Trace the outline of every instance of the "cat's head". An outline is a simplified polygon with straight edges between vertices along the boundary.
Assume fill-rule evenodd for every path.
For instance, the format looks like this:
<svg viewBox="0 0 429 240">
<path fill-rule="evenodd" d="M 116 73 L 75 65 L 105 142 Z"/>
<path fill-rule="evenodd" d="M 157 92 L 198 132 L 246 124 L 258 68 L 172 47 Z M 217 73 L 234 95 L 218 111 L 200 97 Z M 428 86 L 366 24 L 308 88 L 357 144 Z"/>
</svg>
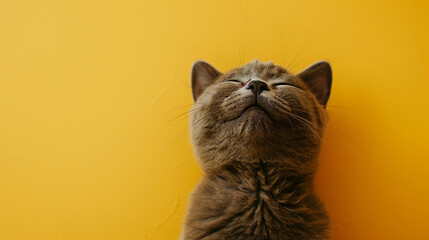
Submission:
<svg viewBox="0 0 429 240">
<path fill-rule="evenodd" d="M 328 62 L 323 61 L 315 63 L 297 75 L 292 74 L 282 67 L 269 62 L 265 63 L 256 60 L 225 73 L 221 73 L 205 61 L 198 61 L 193 64 L 191 78 L 192 92 L 195 103 L 191 110 L 190 119 L 190 125 L 191 139 L 198 157 L 203 168 L 211 168 L 230 160 L 245 161 L 259 160 L 272 161 L 290 159 L 290 165 L 298 165 L 302 166 L 304 162 L 312 163 L 317 156 L 327 117 L 325 109 L 330 93 L 332 78 L 331 68 Z"/>
</svg>

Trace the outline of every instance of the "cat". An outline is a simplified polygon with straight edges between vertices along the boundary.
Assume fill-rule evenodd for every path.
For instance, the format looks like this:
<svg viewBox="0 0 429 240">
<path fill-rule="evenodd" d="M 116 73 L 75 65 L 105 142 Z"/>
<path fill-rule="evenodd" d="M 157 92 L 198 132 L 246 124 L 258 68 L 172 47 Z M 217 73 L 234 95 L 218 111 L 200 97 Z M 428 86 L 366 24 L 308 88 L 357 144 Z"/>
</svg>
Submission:
<svg viewBox="0 0 429 240">
<path fill-rule="evenodd" d="M 223 74 L 206 62 L 198 61 L 193 64 L 191 77 L 192 93 L 195 102 L 190 112 L 190 133 L 195 155 L 204 172 L 202 179 L 191 195 L 189 208 L 186 216 L 181 239 L 186 240 L 251 240 L 292 240 L 329 239 L 329 218 L 324 205 L 315 194 L 312 183 L 317 166 L 317 160 L 323 134 L 328 117 L 325 107 L 330 95 L 332 80 L 332 71 L 329 63 L 325 61 L 316 62 L 295 76 L 283 67 L 270 62 L 265 63 L 255 60 Z"/>
</svg>

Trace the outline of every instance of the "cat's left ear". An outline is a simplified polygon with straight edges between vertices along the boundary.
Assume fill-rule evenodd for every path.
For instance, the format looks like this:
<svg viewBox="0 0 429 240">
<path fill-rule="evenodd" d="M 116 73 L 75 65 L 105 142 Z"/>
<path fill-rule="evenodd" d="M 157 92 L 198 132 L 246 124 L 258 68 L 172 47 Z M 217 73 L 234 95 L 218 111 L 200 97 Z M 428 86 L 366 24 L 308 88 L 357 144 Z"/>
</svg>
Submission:
<svg viewBox="0 0 429 240">
<path fill-rule="evenodd" d="M 215 82 L 215 80 L 219 78 L 222 74 L 221 72 L 220 72 L 208 63 L 204 61 L 197 61 L 193 64 L 192 68 L 191 81 L 192 89 L 192 93 L 194 101 L 195 102 L 198 98 L 206 89 L 208 87 Z"/>
<path fill-rule="evenodd" d="M 298 74 L 296 76 L 303 80 L 315 96 L 320 104 L 326 107 L 330 94 L 332 82 L 332 72 L 330 64 L 326 61 L 319 61 L 310 66 Z"/>
</svg>

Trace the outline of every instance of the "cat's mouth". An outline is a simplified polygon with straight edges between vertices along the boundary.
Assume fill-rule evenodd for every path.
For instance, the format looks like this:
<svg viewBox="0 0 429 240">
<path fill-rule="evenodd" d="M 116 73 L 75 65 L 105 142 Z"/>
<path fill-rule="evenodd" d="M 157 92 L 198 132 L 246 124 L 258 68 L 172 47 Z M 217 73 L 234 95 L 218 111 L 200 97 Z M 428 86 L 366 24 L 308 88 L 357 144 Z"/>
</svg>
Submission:
<svg viewBox="0 0 429 240">
<path fill-rule="evenodd" d="M 272 119 L 270 115 L 266 110 L 266 109 L 261 106 L 257 104 L 253 104 L 255 105 L 251 105 L 245 108 L 241 114 L 238 118 L 241 118 L 246 116 L 246 115 L 255 113 L 256 114 L 261 114 L 265 115 L 269 118 Z"/>
</svg>

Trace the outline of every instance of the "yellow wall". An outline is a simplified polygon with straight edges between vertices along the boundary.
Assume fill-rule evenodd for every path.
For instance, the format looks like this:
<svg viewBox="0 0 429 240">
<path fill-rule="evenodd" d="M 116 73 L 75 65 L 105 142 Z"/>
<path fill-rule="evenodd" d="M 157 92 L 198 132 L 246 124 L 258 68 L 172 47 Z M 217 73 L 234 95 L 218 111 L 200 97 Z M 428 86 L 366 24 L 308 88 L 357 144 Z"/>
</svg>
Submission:
<svg viewBox="0 0 429 240">
<path fill-rule="evenodd" d="M 189 71 L 193 60 L 205 59 L 224 71 L 256 58 L 264 61 L 273 60 L 296 72 L 317 60 L 325 59 L 332 63 L 334 74 L 333 90 L 328 108 L 331 117 L 320 161 L 320 169 L 316 183 L 319 194 L 327 204 L 331 215 L 333 240 L 428 239 L 429 189 L 429 93 L 428 4 L 423 1 L 229 1 L 131 1 L 73 0 L 65 1 L 43 0 L 0 0 L 0 240 L 23 239 L 121 239 L 177 239 L 180 233 L 188 195 L 201 176 L 201 171 L 193 157 L 187 129 L 188 111 L 192 103 L 189 85 Z"/>
</svg>

